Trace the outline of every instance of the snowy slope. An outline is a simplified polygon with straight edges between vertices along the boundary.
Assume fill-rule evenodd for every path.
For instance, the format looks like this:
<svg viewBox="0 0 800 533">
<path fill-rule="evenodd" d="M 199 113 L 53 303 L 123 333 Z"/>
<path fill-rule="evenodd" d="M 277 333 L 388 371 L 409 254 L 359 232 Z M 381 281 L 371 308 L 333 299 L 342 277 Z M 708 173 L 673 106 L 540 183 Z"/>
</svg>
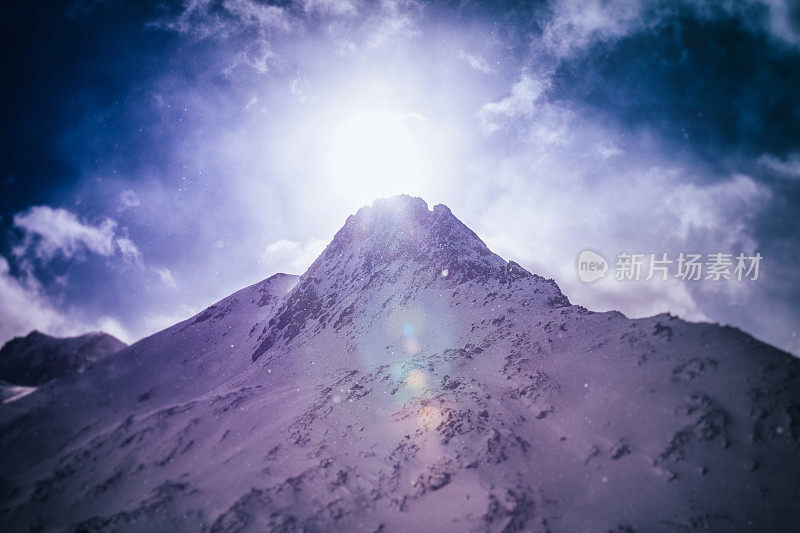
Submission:
<svg viewBox="0 0 800 533">
<path fill-rule="evenodd" d="M 14 338 L 6 343 L 0 350 L 0 380 L 23 386 L 36 386 L 69 373 L 81 372 L 98 361 L 124 348 L 126 344 L 112 336 L 105 333 L 93 333 L 71 338 L 57 338 L 34 331 L 25 337 Z"/>
<path fill-rule="evenodd" d="M 9 403 L 21 398 L 35 391 L 36 387 L 19 386 L 2 381 L 0 381 L 0 403 Z"/>
<path fill-rule="evenodd" d="M 69 376 L 0 410 L 0 522 L 7 530 L 410 531 L 639 531 L 710 530 L 796 531 L 800 526 L 800 365 L 797 360 L 734 329 L 686 322 L 667 315 L 632 321 L 617 313 L 593 313 L 570 303 L 555 284 L 495 255 L 443 205 L 430 209 L 419 199 L 401 197 L 377 202 L 352 216 L 301 278 L 279 275 L 229 297 L 195 317 L 133 345 L 79 375 Z"/>
</svg>

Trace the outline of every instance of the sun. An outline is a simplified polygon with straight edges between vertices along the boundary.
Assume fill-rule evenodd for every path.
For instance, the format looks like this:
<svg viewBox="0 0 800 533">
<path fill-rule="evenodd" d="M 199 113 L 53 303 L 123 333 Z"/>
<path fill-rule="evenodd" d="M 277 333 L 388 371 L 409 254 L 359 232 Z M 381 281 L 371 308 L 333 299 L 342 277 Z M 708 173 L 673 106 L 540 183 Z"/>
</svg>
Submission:
<svg viewBox="0 0 800 533">
<path fill-rule="evenodd" d="M 377 197 L 384 197 L 402 193 L 424 194 L 426 185 L 434 180 L 441 152 L 435 137 L 435 127 L 430 119 L 418 113 L 393 111 L 384 109 L 355 109 L 341 114 L 331 122 L 326 141 L 323 174 L 337 194 L 355 203 L 368 202 Z"/>
</svg>

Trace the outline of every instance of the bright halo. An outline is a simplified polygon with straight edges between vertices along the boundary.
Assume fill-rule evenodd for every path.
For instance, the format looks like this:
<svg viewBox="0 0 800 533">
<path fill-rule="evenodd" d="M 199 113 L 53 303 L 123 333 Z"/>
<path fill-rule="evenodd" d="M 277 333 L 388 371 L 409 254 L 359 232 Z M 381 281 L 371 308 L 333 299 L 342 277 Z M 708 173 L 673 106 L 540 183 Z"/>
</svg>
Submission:
<svg viewBox="0 0 800 533">
<path fill-rule="evenodd" d="M 337 193 L 351 201 L 368 202 L 377 197 L 383 197 L 402 193 L 423 194 L 425 185 L 432 178 L 437 166 L 436 162 L 441 148 L 434 139 L 433 125 L 427 117 L 414 113 L 395 113 L 387 111 L 359 110 L 343 115 L 332 123 L 328 134 L 324 173 Z"/>
</svg>

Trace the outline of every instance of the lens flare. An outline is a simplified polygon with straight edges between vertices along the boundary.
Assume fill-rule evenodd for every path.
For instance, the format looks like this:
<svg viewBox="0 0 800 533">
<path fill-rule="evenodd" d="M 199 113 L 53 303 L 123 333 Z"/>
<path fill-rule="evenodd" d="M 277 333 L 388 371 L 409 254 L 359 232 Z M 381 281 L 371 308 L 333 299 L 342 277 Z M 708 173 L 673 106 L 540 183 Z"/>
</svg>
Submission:
<svg viewBox="0 0 800 533">
<path fill-rule="evenodd" d="M 408 386 L 420 389 L 427 385 L 427 375 L 422 369 L 416 368 L 409 371 L 406 376 L 405 381 Z"/>
<path fill-rule="evenodd" d="M 422 429 L 426 430 L 437 427 L 442 422 L 442 413 L 438 408 L 429 405 L 421 408 L 418 413 L 417 418 L 419 424 Z"/>
<path fill-rule="evenodd" d="M 410 340 L 405 343 L 405 349 L 408 354 L 413 355 L 418 354 L 421 350 L 419 343 L 415 340 Z"/>
</svg>

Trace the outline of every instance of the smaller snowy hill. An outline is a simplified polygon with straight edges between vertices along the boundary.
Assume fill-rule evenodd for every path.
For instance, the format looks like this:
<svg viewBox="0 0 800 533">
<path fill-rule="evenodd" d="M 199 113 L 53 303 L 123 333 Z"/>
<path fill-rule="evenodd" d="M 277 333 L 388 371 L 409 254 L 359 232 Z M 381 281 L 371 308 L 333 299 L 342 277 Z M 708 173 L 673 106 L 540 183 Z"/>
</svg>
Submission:
<svg viewBox="0 0 800 533">
<path fill-rule="evenodd" d="M 26 386 L 37 386 L 56 378 L 76 372 L 81 372 L 96 362 L 126 347 L 125 343 L 110 335 L 101 332 L 91 333 L 76 337 L 64 338 L 53 337 L 33 330 L 28 336 L 14 338 L 6 343 L 0 350 L 0 379 L 10 384 Z"/>
</svg>

